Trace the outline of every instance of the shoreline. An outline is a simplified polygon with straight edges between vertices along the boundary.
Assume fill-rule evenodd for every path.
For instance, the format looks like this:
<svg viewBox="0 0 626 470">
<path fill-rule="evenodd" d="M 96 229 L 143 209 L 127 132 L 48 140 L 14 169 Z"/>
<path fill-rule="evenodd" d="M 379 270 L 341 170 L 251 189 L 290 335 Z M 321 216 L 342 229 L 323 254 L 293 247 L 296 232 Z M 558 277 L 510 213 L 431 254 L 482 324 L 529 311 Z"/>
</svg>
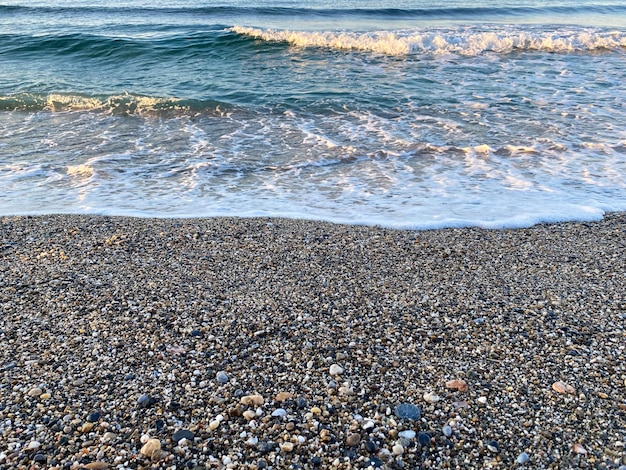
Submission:
<svg viewBox="0 0 626 470">
<path fill-rule="evenodd" d="M 69 215 L 0 217 L 1 248 L 0 285 L 0 341 L 0 466 L 18 468 L 128 468 L 358 468 L 618 468 L 626 462 L 626 213 L 608 213 L 602 221 L 542 224 L 520 229 L 459 228 L 411 231 L 301 220 L 260 218 L 164 219 Z M 419 407 L 422 417 L 412 421 L 395 408 L 405 402 Z"/>
</svg>

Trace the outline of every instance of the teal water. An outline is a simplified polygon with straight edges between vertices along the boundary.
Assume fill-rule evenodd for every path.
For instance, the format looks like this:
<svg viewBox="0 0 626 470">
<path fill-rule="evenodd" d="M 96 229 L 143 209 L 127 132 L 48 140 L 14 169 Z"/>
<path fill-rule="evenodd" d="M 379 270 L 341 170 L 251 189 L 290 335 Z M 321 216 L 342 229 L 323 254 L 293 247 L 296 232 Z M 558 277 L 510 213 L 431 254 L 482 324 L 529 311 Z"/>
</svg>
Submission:
<svg viewBox="0 0 626 470">
<path fill-rule="evenodd" d="M 0 214 L 97 213 L 166 217 L 171 216 L 261 215 L 299 217 L 410 228 L 471 225 L 495 227 L 528 225 L 542 221 L 597 219 L 607 210 L 626 210 L 626 5 L 621 1 L 432 2 L 396 1 L 379 8 L 366 1 L 310 2 L 166 1 L 75 1 L 26 2 L 0 0 Z"/>
</svg>

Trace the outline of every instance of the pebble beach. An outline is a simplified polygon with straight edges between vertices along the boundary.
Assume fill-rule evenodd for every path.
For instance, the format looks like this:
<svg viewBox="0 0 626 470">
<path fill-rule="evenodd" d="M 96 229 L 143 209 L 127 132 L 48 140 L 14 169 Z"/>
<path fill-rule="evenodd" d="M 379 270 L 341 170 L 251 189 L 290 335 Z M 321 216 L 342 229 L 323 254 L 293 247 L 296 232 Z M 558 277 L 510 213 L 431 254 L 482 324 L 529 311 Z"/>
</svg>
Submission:
<svg viewBox="0 0 626 470">
<path fill-rule="evenodd" d="M 599 222 L 548 224 L 513 230 L 457 229 L 406 231 L 298 220 L 257 218 L 155 219 L 68 215 L 0 218 L 0 468 L 7 469 L 359 469 L 626 468 L 626 213 L 611 213 Z"/>
</svg>

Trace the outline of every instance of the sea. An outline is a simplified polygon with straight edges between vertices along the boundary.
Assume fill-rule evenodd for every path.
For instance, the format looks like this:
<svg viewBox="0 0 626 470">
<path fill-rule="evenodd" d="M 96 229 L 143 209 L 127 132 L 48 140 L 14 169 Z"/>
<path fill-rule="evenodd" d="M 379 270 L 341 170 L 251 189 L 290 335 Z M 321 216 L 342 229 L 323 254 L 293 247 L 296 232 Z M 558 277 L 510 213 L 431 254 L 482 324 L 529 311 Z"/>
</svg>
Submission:
<svg viewBox="0 0 626 470">
<path fill-rule="evenodd" d="M 523 227 L 543 222 L 599 220 L 608 211 L 626 211 L 626 2 L 622 0 L 201 0 L 0 0 L 0 215 L 97 214 L 148 217 L 288 217 L 409 229 L 474 226 L 490 228 Z"/>
</svg>

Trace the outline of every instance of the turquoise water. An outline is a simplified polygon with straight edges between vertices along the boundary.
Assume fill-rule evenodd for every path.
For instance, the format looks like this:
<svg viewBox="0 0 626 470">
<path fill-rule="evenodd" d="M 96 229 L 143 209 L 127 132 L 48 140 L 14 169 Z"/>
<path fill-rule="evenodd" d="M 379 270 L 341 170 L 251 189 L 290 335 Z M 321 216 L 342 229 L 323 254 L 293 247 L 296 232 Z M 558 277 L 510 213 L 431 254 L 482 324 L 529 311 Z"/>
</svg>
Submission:
<svg viewBox="0 0 626 470">
<path fill-rule="evenodd" d="M 385 2 L 384 9 L 365 1 L 268 2 L 138 1 L 35 1 L 0 1 L 0 214 L 85 213 L 149 216 L 285 216 L 411 228 L 472 225 L 518 227 L 544 221 L 598 219 L 606 210 L 626 210 L 626 5 L 621 1 L 500 2 L 410 1 Z"/>
</svg>

